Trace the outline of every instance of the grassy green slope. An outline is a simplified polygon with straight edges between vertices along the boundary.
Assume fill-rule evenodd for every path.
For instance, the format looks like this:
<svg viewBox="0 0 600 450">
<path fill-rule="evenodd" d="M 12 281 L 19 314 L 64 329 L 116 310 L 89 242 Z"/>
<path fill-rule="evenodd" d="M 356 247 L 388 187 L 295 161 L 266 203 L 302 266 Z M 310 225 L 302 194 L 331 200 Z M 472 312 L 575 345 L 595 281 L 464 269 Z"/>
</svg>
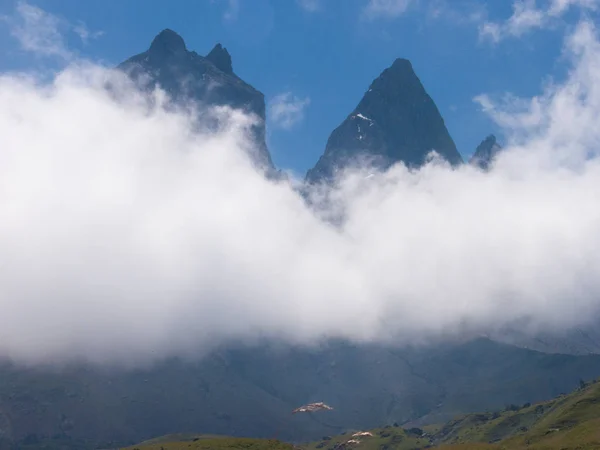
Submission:
<svg viewBox="0 0 600 450">
<path fill-rule="evenodd" d="M 198 436 L 194 438 L 168 442 L 148 442 L 127 448 L 126 450 L 294 450 L 294 446 L 280 441 L 275 440 L 240 438 L 222 437 L 206 436 L 208 437 Z"/>
<path fill-rule="evenodd" d="M 525 449 L 539 450 L 548 449 L 575 450 L 600 449 L 600 383 L 594 382 L 568 395 L 562 396 L 547 402 L 522 407 L 517 410 L 508 408 L 505 412 L 469 414 L 450 421 L 442 426 L 425 427 L 423 436 L 419 437 L 400 428 L 388 427 L 381 429 L 371 430 L 374 436 L 360 439 L 360 443 L 351 447 L 358 449 L 369 450 L 373 449 L 404 450 L 433 446 L 440 448 L 461 450 L 478 449 L 516 450 Z M 305 446 L 306 450 L 332 450 L 337 444 L 348 441 L 349 436 L 339 436 L 329 440 L 325 440 Z"/>
<path fill-rule="evenodd" d="M 450 422 L 440 429 L 435 436 L 435 441 L 454 444 L 483 443 L 496 443 L 496 448 L 508 449 L 533 448 L 539 449 L 548 448 L 558 448 L 562 449 L 573 448 L 600 448 L 600 383 L 593 383 L 566 396 L 562 396 L 550 401 L 523 408 L 518 411 L 507 411 L 501 414 L 472 414 Z"/>
<path fill-rule="evenodd" d="M 403 450 L 423 448 L 432 444 L 431 435 L 412 432 L 399 427 L 385 426 L 387 427 L 370 430 L 374 437 L 359 437 L 353 438 L 351 432 L 344 435 L 331 437 L 331 439 L 305 445 L 301 446 L 304 450 L 315 450 L 320 449 L 324 450 L 341 447 L 350 440 L 356 440 L 360 442 L 359 444 L 346 445 L 346 446 L 363 450 L 375 450 L 386 449 Z"/>
</svg>

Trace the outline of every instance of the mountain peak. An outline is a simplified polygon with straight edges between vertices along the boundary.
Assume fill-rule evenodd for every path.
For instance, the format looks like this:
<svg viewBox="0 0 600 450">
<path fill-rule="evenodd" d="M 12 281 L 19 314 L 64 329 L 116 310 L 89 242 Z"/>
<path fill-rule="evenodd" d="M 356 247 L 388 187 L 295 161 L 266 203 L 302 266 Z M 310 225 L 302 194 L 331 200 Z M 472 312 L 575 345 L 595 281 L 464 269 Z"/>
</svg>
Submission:
<svg viewBox="0 0 600 450">
<path fill-rule="evenodd" d="M 495 135 L 493 134 L 489 134 L 480 145 L 483 144 L 493 145 L 497 143 L 497 140 Z"/>
<path fill-rule="evenodd" d="M 385 168 L 400 162 L 410 167 L 419 167 L 425 163 L 429 154 L 434 151 L 451 164 L 456 165 L 462 163 L 462 159 L 433 100 L 427 93 L 408 59 L 398 58 L 375 79 L 355 109 L 331 134 L 324 153 L 315 166 L 307 174 L 307 181 L 311 183 L 330 180 L 336 172 L 356 160 L 367 161 L 373 165 Z"/>
<path fill-rule="evenodd" d="M 218 42 L 213 49 L 209 53 L 205 58 L 212 62 L 219 70 L 225 73 L 229 74 L 233 74 L 232 64 L 232 60 L 231 56 L 227 50 Z"/>
<path fill-rule="evenodd" d="M 265 111 L 265 101 L 262 93 L 233 74 L 230 55 L 221 44 L 217 44 L 205 58 L 194 51 L 188 51 L 182 37 L 171 29 L 165 29 L 156 35 L 148 50 L 133 56 L 117 66 L 143 89 L 153 90 L 157 85 L 169 94 L 169 100 L 176 104 L 194 102 L 199 110 L 196 124 L 202 128 L 213 126 L 217 123 L 207 109 L 213 106 L 226 106 L 247 112 L 260 118 L 251 128 L 249 133 L 254 144 L 250 152 L 254 163 L 270 176 L 278 176 L 272 161 L 266 144 Z"/>
<path fill-rule="evenodd" d="M 413 67 L 412 63 L 408 59 L 402 58 L 396 58 L 393 63 L 380 74 L 372 83 L 370 87 L 371 91 L 379 92 L 387 96 L 390 95 L 404 99 L 401 101 L 410 101 L 408 97 L 427 95 L 423 86 Z"/>
<path fill-rule="evenodd" d="M 149 52 L 156 54 L 180 54 L 187 51 L 185 43 L 181 36 L 172 30 L 168 29 L 164 29 L 155 37 L 150 46 Z"/>
<path fill-rule="evenodd" d="M 392 64 L 390 68 L 392 70 L 397 71 L 401 70 L 414 72 L 414 70 L 410 60 L 403 58 L 397 58 Z"/>
</svg>

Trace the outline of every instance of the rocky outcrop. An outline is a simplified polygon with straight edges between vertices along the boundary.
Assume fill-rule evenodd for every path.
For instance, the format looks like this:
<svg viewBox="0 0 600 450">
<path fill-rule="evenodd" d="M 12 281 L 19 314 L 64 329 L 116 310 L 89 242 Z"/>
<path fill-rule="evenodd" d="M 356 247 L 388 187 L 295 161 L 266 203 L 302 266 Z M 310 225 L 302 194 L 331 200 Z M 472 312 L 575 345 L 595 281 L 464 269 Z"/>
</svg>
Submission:
<svg viewBox="0 0 600 450">
<path fill-rule="evenodd" d="M 498 144 L 495 135 L 489 135 L 486 139 L 482 141 L 479 145 L 469 161 L 469 163 L 482 169 L 483 170 L 488 170 L 493 162 L 498 152 L 502 150 L 502 147 Z"/>
</svg>

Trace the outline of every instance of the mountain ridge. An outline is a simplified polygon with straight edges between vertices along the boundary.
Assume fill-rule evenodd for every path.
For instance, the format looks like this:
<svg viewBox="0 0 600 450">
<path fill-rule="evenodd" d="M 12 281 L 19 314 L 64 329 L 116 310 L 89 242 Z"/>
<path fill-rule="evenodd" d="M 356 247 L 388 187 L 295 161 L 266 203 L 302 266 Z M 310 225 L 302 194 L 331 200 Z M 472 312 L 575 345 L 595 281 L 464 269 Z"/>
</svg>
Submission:
<svg viewBox="0 0 600 450">
<path fill-rule="evenodd" d="M 255 148 L 252 156 L 257 165 L 270 176 L 275 176 L 277 172 L 266 144 L 266 110 L 264 94 L 243 80 L 234 73 L 230 54 L 219 42 L 205 57 L 187 49 L 184 39 L 173 30 L 166 28 L 156 35 L 147 50 L 129 58 L 118 65 L 117 69 L 124 72 L 139 85 L 150 90 L 158 86 L 165 90 L 175 103 L 188 103 L 191 99 L 201 111 L 206 107 L 217 106 L 229 106 L 253 114 L 259 122 L 251 127 L 252 140 Z"/>
</svg>

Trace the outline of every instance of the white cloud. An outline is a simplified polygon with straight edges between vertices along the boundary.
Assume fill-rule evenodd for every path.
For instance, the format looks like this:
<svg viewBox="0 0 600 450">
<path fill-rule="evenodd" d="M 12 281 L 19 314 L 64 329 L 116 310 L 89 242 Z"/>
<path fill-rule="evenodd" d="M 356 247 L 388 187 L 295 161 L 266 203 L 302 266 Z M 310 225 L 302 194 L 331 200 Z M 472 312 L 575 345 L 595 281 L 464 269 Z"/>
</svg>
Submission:
<svg viewBox="0 0 600 450">
<path fill-rule="evenodd" d="M 522 157 L 536 156 L 536 164 L 549 165 L 583 165 L 590 154 L 598 152 L 600 148 L 600 137 L 594 129 L 600 109 L 600 89 L 598 85 L 600 78 L 600 45 L 596 38 L 596 30 L 591 22 L 583 21 L 567 39 L 564 54 L 571 59 L 573 68 L 570 72 L 568 83 L 562 85 L 554 81 L 549 82 L 541 94 L 528 100 L 510 95 L 504 95 L 498 102 L 486 95 L 479 96 L 475 99 L 508 134 L 516 148 L 520 150 L 528 146 L 539 148 L 552 147 L 553 153 L 545 153 L 542 159 L 538 153 L 526 152 Z"/>
<path fill-rule="evenodd" d="M 410 5 L 416 3 L 417 0 L 369 0 L 364 10 L 365 15 L 370 18 L 395 18 L 405 13 Z"/>
<path fill-rule="evenodd" d="M 529 32 L 535 29 L 546 28 L 552 26 L 555 22 L 572 8 L 579 8 L 583 10 L 597 10 L 600 5 L 600 0 L 549 0 L 544 2 L 544 6 L 538 7 L 536 0 L 514 0 L 513 7 L 513 13 L 507 21 L 501 23 L 486 21 L 480 27 L 479 31 L 481 39 L 488 39 L 496 43 L 505 38 L 510 37 L 520 37 Z"/>
<path fill-rule="evenodd" d="M 489 174 L 467 166 L 454 170 L 435 162 L 416 172 L 398 166 L 383 174 L 367 168 L 347 173 L 329 196 L 329 205 L 346 218 L 339 227 L 323 221 L 318 204 L 312 210 L 288 184 L 268 182 L 245 157 L 247 117 L 232 113 L 228 127 L 209 135 L 192 135 L 188 117 L 143 100 L 124 81 L 116 101 L 101 88 L 112 75 L 99 67 L 70 67 L 48 85 L 7 74 L 0 76 L 0 269 L 0 356 L 31 363 L 78 358 L 99 362 L 138 361 L 207 350 L 234 339 L 250 342 L 268 337 L 305 345 L 327 338 L 401 343 L 469 329 L 488 331 L 526 317 L 532 326 L 554 331 L 591 321 L 600 310 L 600 210 L 596 193 L 600 192 L 600 44 L 591 23 L 582 23 L 566 41 L 565 54 L 571 57 L 572 69 L 564 82 L 551 84 L 536 99 L 509 99 L 499 104 L 486 95 L 479 99 L 510 136 L 509 145 Z"/>
<path fill-rule="evenodd" d="M 305 110 L 310 104 L 310 100 L 308 97 L 304 98 L 300 98 L 289 92 L 285 92 L 274 97 L 269 103 L 269 120 L 274 126 L 285 129 L 290 129 L 303 120 Z"/>
<path fill-rule="evenodd" d="M 95 39 L 103 34 L 99 31 L 92 31 L 81 21 L 74 25 L 62 18 L 24 1 L 18 1 L 14 15 L 8 17 L 4 17 L 4 21 L 8 24 L 11 34 L 19 43 L 23 50 L 45 57 L 55 57 L 66 60 L 71 60 L 74 56 L 73 52 L 69 50 L 65 36 L 67 32 L 72 31 L 85 43 L 90 39 Z"/>
</svg>

